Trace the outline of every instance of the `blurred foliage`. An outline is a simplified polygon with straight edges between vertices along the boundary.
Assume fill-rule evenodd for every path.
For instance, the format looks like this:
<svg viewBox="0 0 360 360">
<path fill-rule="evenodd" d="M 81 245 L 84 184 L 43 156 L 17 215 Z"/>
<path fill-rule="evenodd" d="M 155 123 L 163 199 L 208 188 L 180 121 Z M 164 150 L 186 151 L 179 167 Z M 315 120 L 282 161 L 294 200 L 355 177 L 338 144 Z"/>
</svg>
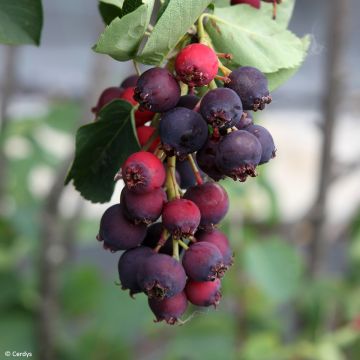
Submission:
<svg viewBox="0 0 360 360">
<path fill-rule="evenodd" d="M 117 284 L 117 255 L 103 252 L 94 239 L 98 224 L 90 217 L 84 216 L 77 222 L 77 243 L 73 245 L 76 255 L 69 259 L 59 275 L 60 293 L 60 311 L 58 324 L 57 353 L 60 360 L 84 359 L 95 360 L 119 359 L 168 360 L 228 359 L 247 360 L 336 360 L 360 358 L 360 291 L 358 286 L 360 278 L 360 213 L 356 216 L 348 234 L 346 271 L 335 275 L 330 272 L 320 279 L 313 280 L 307 276 L 303 257 L 299 248 L 274 230 L 280 219 L 276 196 L 264 170 L 259 178 L 242 184 L 229 181 L 224 183 L 232 199 L 231 210 L 222 228 L 229 236 L 236 255 L 235 263 L 223 281 L 223 299 L 216 311 L 191 307 L 185 317 L 186 325 L 170 327 L 162 323 L 154 324 L 145 296 L 139 294 L 134 301 Z M 51 105 L 45 116 L 13 120 L 9 125 L 5 147 L 9 160 L 8 193 L 9 215 L 0 219 L 0 281 L 2 285 L 0 295 L 0 342 L 2 350 L 13 349 L 31 351 L 36 359 L 36 314 L 41 305 L 38 292 L 39 212 L 47 193 L 34 188 L 37 182 L 31 181 L 37 169 L 46 168 L 54 175 L 64 156 L 53 150 L 58 135 L 71 140 L 81 113 L 78 103 L 59 103 Z M 259 220 L 257 207 L 253 204 L 254 193 L 266 204 L 265 215 Z M 15 142 L 26 150 L 12 153 L 7 147 Z"/>
</svg>

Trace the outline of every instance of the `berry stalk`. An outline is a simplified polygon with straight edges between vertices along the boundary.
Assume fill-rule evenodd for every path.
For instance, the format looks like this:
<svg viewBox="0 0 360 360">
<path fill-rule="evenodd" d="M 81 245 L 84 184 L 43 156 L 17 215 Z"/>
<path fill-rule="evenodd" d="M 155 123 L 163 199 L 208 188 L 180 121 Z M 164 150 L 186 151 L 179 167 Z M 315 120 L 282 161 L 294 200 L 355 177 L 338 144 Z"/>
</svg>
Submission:
<svg viewBox="0 0 360 360">
<path fill-rule="evenodd" d="M 204 182 L 203 181 L 200 173 L 194 160 L 192 155 L 190 153 L 187 157 L 188 160 L 191 166 L 193 172 L 195 176 L 197 184 L 200 185 Z"/>
</svg>

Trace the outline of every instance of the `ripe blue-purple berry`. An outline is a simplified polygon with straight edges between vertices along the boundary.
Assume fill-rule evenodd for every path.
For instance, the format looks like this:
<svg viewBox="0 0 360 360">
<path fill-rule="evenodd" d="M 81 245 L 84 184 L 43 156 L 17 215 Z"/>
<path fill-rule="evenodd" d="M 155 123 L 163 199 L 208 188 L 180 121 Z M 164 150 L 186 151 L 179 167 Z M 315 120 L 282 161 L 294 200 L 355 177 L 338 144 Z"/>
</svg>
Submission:
<svg viewBox="0 0 360 360">
<path fill-rule="evenodd" d="M 270 160 L 275 157 L 276 153 L 276 150 L 274 142 L 272 137 L 269 131 L 265 128 L 259 125 L 250 125 L 243 129 L 245 130 L 256 136 L 260 143 L 262 148 L 262 152 L 261 159 L 259 163 L 259 165 L 266 163 Z"/>
<path fill-rule="evenodd" d="M 207 242 L 198 242 L 191 245 L 188 250 L 186 250 L 182 260 L 182 263 L 186 273 L 190 279 L 197 281 L 212 281 L 223 276 L 227 268 L 224 264 L 222 255 L 220 251 L 216 246 L 211 243 Z"/>
<path fill-rule="evenodd" d="M 243 110 L 251 110 L 255 111 L 264 109 L 266 104 L 268 104 L 272 101 L 268 88 L 268 81 L 264 74 L 256 68 L 248 66 L 243 66 L 245 67 L 240 67 L 232 72 L 229 76 L 230 81 L 224 85 L 227 87 L 234 90 L 240 97 L 243 105 Z"/>
<path fill-rule="evenodd" d="M 116 204 L 107 209 L 103 215 L 100 222 L 100 227 L 97 239 L 104 242 L 104 248 L 109 249 L 114 252 L 120 250 L 126 250 L 137 246 L 144 240 L 146 233 L 146 226 L 143 224 L 135 224 L 128 220 L 124 215 L 123 209 L 121 204 Z"/>
<path fill-rule="evenodd" d="M 208 127 L 204 119 L 196 112 L 186 108 L 178 107 L 169 111 L 162 116 L 159 127 L 159 132 L 163 148 L 169 155 L 175 155 L 183 157 L 200 149 L 206 142 L 208 135 Z"/>
<path fill-rule="evenodd" d="M 239 180 L 242 182 L 246 180 L 248 176 L 256 176 L 255 168 L 259 163 L 261 159 L 262 151 L 261 145 L 259 141 L 255 136 L 248 132 L 243 130 L 238 130 L 230 133 L 222 138 L 217 149 L 215 161 L 216 165 L 219 169 L 222 172 L 235 180 Z"/>
<path fill-rule="evenodd" d="M 165 112 L 175 107 L 180 98 L 180 86 L 174 77 L 167 69 L 156 67 L 146 71 L 139 77 L 134 93 L 134 99 L 140 104 L 141 108 L 155 112 Z"/>
<path fill-rule="evenodd" d="M 242 103 L 238 95 L 232 89 L 224 88 L 217 88 L 208 92 L 202 99 L 200 107 L 200 111 L 205 120 L 214 127 L 225 129 L 238 125 L 240 123 L 243 113 Z"/>
<path fill-rule="evenodd" d="M 161 300 L 165 298 L 169 298 L 178 294 L 183 291 L 186 283 L 186 275 L 184 269 L 180 263 L 172 257 L 164 254 L 155 253 L 145 259 L 142 266 L 139 270 L 137 276 L 138 283 L 142 290 L 147 294 L 149 298 L 155 298 Z"/>
<path fill-rule="evenodd" d="M 130 249 L 124 252 L 121 256 L 118 263 L 118 271 L 121 284 L 123 290 L 129 289 L 130 294 L 131 296 L 142 291 L 138 283 L 137 278 L 137 274 L 139 269 L 142 265 L 145 259 L 146 258 L 154 253 L 153 250 L 148 247 L 141 246 L 134 248 Z"/>
</svg>

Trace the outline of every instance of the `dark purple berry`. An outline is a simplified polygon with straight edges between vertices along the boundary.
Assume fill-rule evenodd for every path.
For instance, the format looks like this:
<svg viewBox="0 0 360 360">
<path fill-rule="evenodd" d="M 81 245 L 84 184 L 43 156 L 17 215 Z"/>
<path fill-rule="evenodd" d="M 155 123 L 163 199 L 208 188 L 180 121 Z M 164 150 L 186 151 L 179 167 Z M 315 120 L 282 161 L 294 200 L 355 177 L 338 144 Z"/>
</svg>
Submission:
<svg viewBox="0 0 360 360">
<path fill-rule="evenodd" d="M 156 67 L 145 71 L 139 78 L 134 93 L 134 98 L 139 103 L 142 108 L 156 112 L 165 112 L 175 107 L 180 98 L 180 86 L 172 74 L 167 69 Z"/>
<path fill-rule="evenodd" d="M 276 150 L 274 142 L 272 137 L 269 131 L 265 128 L 259 125 L 250 125 L 243 130 L 245 130 L 256 136 L 260 143 L 262 148 L 262 152 L 261 159 L 259 163 L 259 165 L 266 163 L 271 159 L 275 157 L 276 153 Z"/>
<path fill-rule="evenodd" d="M 147 233 L 142 245 L 145 246 L 149 247 L 153 249 L 158 245 L 160 239 L 163 232 L 163 228 L 162 223 L 157 223 L 150 225 L 147 229 Z M 172 256 L 173 250 L 172 238 L 170 235 L 166 241 L 164 245 L 160 248 L 159 253 L 167 254 L 168 255 Z"/>
<path fill-rule="evenodd" d="M 203 242 L 203 241 L 211 243 L 215 245 L 220 251 L 223 257 L 224 265 L 229 266 L 231 266 L 233 262 L 233 253 L 230 247 L 229 241 L 225 234 L 224 234 L 220 231 L 216 229 L 211 230 L 213 231 L 208 232 L 204 231 L 200 231 L 196 233 L 196 240 L 199 242 Z"/>
<path fill-rule="evenodd" d="M 196 204 L 190 200 L 182 199 L 175 199 L 165 204 L 162 215 L 163 226 L 173 235 L 177 237 L 185 236 L 194 234 L 200 222 L 200 211 Z"/>
<path fill-rule="evenodd" d="M 185 108 L 179 107 L 171 110 L 164 114 L 160 122 L 159 128 L 159 132 L 163 148 L 169 155 L 175 155 L 183 157 L 200 149 L 205 143 L 208 136 L 208 126 L 202 117 L 196 112 Z"/>
<path fill-rule="evenodd" d="M 159 300 L 155 298 L 149 298 L 148 303 L 150 308 L 156 317 L 156 322 L 165 321 L 169 324 L 172 325 L 176 324 L 181 316 L 185 313 L 187 307 L 188 301 L 187 303 L 187 298 L 184 292 L 182 292 L 170 298 L 166 298 L 162 300 Z"/>
<path fill-rule="evenodd" d="M 139 78 L 139 76 L 134 74 L 135 75 L 132 75 L 123 80 L 123 81 L 120 85 L 120 87 L 124 88 L 135 87 Z"/>
<path fill-rule="evenodd" d="M 255 111 L 264 109 L 266 104 L 269 104 L 271 101 L 271 97 L 269 93 L 268 86 L 268 81 L 264 74 L 256 68 L 247 66 L 247 67 L 244 66 L 237 69 L 232 72 L 229 76 L 230 82 L 226 83 L 225 86 L 234 90 L 238 94 L 241 99 L 243 106 L 243 110 L 251 110 Z"/>
<path fill-rule="evenodd" d="M 121 256 L 118 263 L 118 271 L 121 284 L 123 290 L 129 289 L 131 295 L 141 292 L 141 288 L 138 284 L 137 277 L 138 270 L 142 265 L 146 257 L 151 256 L 154 252 L 149 247 L 145 247 L 141 246 L 125 251 Z"/>
<path fill-rule="evenodd" d="M 216 155 L 215 162 L 220 171 L 235 180 L 238 179 L 242 182 L 246 180 L 247 176 L 256 176 L 255 168 L 260 162 L 262 151 L 261 145 L 257 138 L 249 132 L 242 130 L 237 130 L 223 137 L 218 146 Z"/>
<path fill-rule="evenodd" d="M 149 298 L 155 298 L 161 300 L 165 298 L 169 298 L 178 294 L 183 291 L 186 281 L 186 275 L 184 269 L 180 263 L 172 257 L 164 254 L 156 253 L 146 258 L 138 272 L 138 282 L 142 290 L 147 294 Z"/>
<path fill-rule="evenodd" d="M 148 193 L 142 194 L 138 194 L 131 191 L 126 187 L 122 191 L 122 199 L 125 213 L 129 219 L 137 223 L 142 222 L 146 224 L 149 224 L 157 220 L 160 216 L 162 212 L 163 207 L 167 199 L 165 191 L 161 188 L 157 188 Z"/>
<path fill-rule="evenodd" d="M 188 277 L 196 281 L 212 281 L 223 276 L 227 268 L 224 264 L 222 255 L 220 251 L 216 246 L 211 243 L 207 242 L 196 242 L 190 246 L 188 250 L 186 250 L 184 255 L 182 261 L 183 266 Z"/>
<path fill-rule="evenodd" d="M 104 242 L 104 248 L 109 249 L 114 252 L 120 250 L 126 250 L 137 246 L 144 240 L 146 233 L 146 226 L 143 224 L 138 224 L 136 225 L 127 219 L 124 215 L 122 205 L 116 204 L 107 209 L 103 215 L 100 222 L 100 227 L 98 236 L 98 240 Z"/>
<path fill-rule="evenodd" d="M 214 180 L 218 181 L 225 178 L 225 176 L 217 167 L 215 163 L 215 159 L 216 153 L 220 138 L 209 138 L 205 144 L 196 154 L 196 160 L 198 165 L 201 170 Z"/>
<path fill-rule="evenodd" d="M 253 118 L 252 114 L 248 111 L 247 112 L 243 112 L 243 113 L 242 117 L 240 121 L 235 127 L 241 130 L 242 130 L 248 126 L 253 124 Z"/>
<path fill-rule="evenodd" d="M 219 223 L 225 216 L 229 208 L 229 199 L 227 193 L 224 188 L 220 185 L 216 183 L 209 182 L 203 184 L 191 187 L 185 192 L 184 198 L 192 201 L 196 204 L 199 209 L 201 214 L 200 227 L 207 229 L 211 229 L 215 225 Z"/>
<path fill-rule="evenodd" d="M 166 176 L 164 167 L 161 161 L 156 156 L 149 152 L 141 151 L 129 156 L 122 167 L 122 177 L 127 187 L 132 191 L 139 194 L 144 194 L 162 186 L 165 180 L 165 176 Z"/>
<path fill-rule="evenodd" d="M 240 99 L 236 92 L 231 89 L 225 88 L 217 88 L 208 92 L 202 99 L 200 107 L 200 112 L 207 122 L 214 127 L 226 129 L 235 126 L 240 123 L 243 112 L 242 104 Z"/>
<path fill-rule="evenodd" d="M 179 174 L 180 178 L 179 184 L 182 189 L 186 189 L 196 184 L 198 182 L 197 181 L 190 163 L 186 158 L 185 160 L 176 162 L 176 168 Z"/>
<path fill-rule="evenodd" d="M 179 101 L 176 107 L 183 107 L 193 110 L 200 100 L 200 99 L 198 96 L 194 95 L 183 95 L 185 96 L 181 96 Z"/>
<path fill-rule="evenodd" d="M 221 298 L 221 294 L 220 290 L 221 286 L 221 283 L 219 279 L 215 279 L 215 281 L 197 282 L 198 281 L 189 280 L 186 285 L 185 289 L 186 297 L 192 304 L 205 307 L 212 306 L 216 307 L 219 303 Z"/>
</svg>

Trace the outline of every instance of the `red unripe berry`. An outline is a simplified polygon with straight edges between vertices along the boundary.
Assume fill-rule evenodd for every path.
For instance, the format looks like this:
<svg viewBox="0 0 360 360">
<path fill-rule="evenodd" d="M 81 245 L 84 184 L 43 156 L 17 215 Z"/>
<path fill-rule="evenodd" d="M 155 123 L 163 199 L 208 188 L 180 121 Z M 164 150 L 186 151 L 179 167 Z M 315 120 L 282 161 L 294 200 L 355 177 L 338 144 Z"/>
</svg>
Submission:
<svg viewBox="0 0 360 360">
<path fill-rule="evenodd" d="M 188 281 L 185 290 L 186 296 L 189 301 L 193 304 L 199 306 L 209 306 L 213 305 L 215 308 L 219 304 L 221 297 L 221 291 L 220 293 L 221 284 L 220 280 L 218 278 L 214 281 L 198 282 L 191 280 Z"/>
<path fill-rule="evenodd" d="M 224 188 L 220 184 L 208 182 L 203 184 L 190 187 L 185 193 L 184 198 L 188 199 L 194 202 L 198 207 L 200 211 L 201 215 L 200 227 L 207 229 L 211 229 L 214 225 L 219 223 L 223 219 L 227 212 L 229 208 L 229 201 L 228 196 Z"/>
<path fill-rule="evenodd" d="M 128 189 L 138 194 L 150 192 L 155 189 L 161 187 L 164 183 L 166 175 L 163 164 L 156 156 L 151 153 L 143 151 L 139 151 L 129 156 L 122 167 L 122 177 Z"/>
<path fill-rule="evenodd" d="M 187 299 L 185 293 L 181 292 L 173 297 L 161 300 L 154 298 L 149 298 L 148 303 L 150 308 L 156 317 L 155 322 L 166 321 L 168 324 L 173 325 L 177 323 L 186 310 L 187 306 Z"/>
<path fill-rule="evenodd" d="M 172 234 L 177 237 L 189 235 L 193 235 L 195 232 L 200 222 L 200 211 L 198 207 L 192 201 L 184 199 L 176 199 L 167 203 L 164 207 L 162 215 L 163 226 Z"/>
<path fill-rule="evenodd" d="M 119 87 L 109 87 L 104 90 L 101 94 L 98 101 L 97 105 L 91 109 L 94 114 L 97 115 L 102 108 L 106 105 L 112 101 L 117 99 L 121 99 L 124 91 L 125 90 Z"/>
<path fill-rule="evenodd" d="M 154 127 L 150 126 L 139 126 L 141 127 L 137 127 L 137 134 L 140 145 L 143 147 L 153 135 L 156 130 Z M 160 143 L 160 137 L 156 137 L 150 146 L 148 150 L 148 151 L 153 152 L 155 151 L 157 147 Z"/>
<path fill-rule="evenodd" d="M 161 188 L 158 188 L 144 194 L 139 194 L 135 193 L 128 189 L 129 188 L 124 187 L 122 191 L 121 197 L 121 201 L 123 204 L 125 214 L 128 218 L 136 223 L 142 222 L 146 224 L 149 224 L 157 220 L 160 216 L 162 212 L 163 207 L 167 199 L 165 191 Z"/>
<path fill-rule="evenodd" d="M 233 262 L 233 253 L 231 249 L 229 241 L 225 234 L 224 234 L 220 231 L 216 229 L 211 230 L 213 231 L 208 232 L 204 231 L 200 231 L 196 233 L 196 240 L 199 242 L 203 242 L 203 241 L 211 243 L 215 245 L 220 251 L 223 257 L 224 265 L 229 266 L 231 266 Z"/>
<path fill-rule="evenodd" d="M 154 115 L 154 112 L 147 110 L 139 109 L 135 111 L 135 118 L 136 126 L 138 127 L 144 125 L 144 124 L 152 119 Z M 129 88 L 124 89 L 120 99 L 122 99 L 127 101 L 134 106 L 138 105 L 138 103 L 134 98 L 134 91 L 135 87 L 127 87 Z"/>
<path fill-rule="evenodd" d="M 211 243 L 207 242 L 196 242 L 190 246 L 188 250 L 186 250 L 184 255 L 182 261 L 183 266 L 188 277 L 196 281 L 211 281 L 222 277 L 227 269 L 223 261 L 223 257 L 220 251 L 216 246 Z"/>
<path fill-rule="evenodd" d="M 261 4 L 260 0 L 231 0 L 231 5 L 243 4 L 247 4 L 257 9 L 260 9 Z"/>
<path fill-rule="evenodd" d="M 181 264 L 171 256 L 163 254 L 156 253 L 146 258 L 138 272 L 137 280 L 139 285 L 143 291 L 147 294 L 149 298 L 155 298 L 162 301 L 165 298 L 169 298 L 182 292 L 186 283 L 186 274 Z"/>
<path fill-rule="evenodd" d="M 191 44 L 182 49 L 177 56 L 175 63 L 175 69 L 178 76 L 182 81 L 192 87 L 199 86 L 203 86 L 209 84 L 215 77 L 218 71 L 218 59 L 216 53 L 209 47 L 203 44 L 195 43 L 196 44 Z"/>
<path fill-rule="evenodd" d="M 104 242 L 104 248 L 109 249 L 114 252 L 120 250 L 126 250 L 137 246 L 144 240 L 146 233 L 146 226 L 143 224 L 138 224 L 136 225 L 128 220 L 124 215 L 122 205 L 116 204 L 107 209 L 103 215 L 100 222 L 100 227 L 97 239 Z"/>
</svg>

